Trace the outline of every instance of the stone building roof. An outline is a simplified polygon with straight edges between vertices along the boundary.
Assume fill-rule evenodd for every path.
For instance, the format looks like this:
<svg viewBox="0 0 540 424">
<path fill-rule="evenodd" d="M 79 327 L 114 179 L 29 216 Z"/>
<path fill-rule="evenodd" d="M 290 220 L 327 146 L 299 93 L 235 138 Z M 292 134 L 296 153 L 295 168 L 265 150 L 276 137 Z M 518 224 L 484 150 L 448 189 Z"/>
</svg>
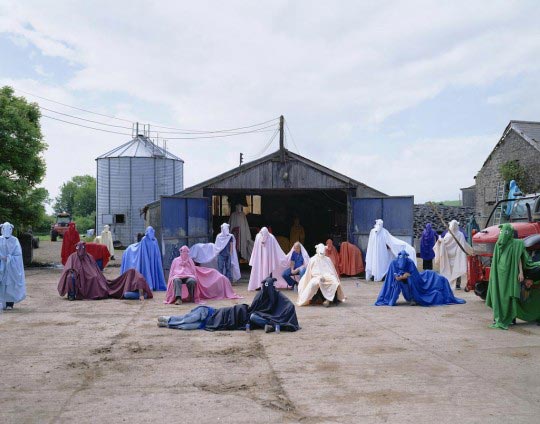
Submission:
<svg viewBox="0 0 540 424">
<path fill-rule="evenodd" d="M 484 162 L 483 166 L 488 162 L 492 155 L 494 151 L 498 149 L 501 144 L 506 138 L 510 131 L 514 131 L 518 135 L 526 141 L 540 153 L 540 122 L 530 121 L 524 121 L 512 120 L 508 125 L 505 130 L 501 138 L 490 154 Z"/>
</svg>

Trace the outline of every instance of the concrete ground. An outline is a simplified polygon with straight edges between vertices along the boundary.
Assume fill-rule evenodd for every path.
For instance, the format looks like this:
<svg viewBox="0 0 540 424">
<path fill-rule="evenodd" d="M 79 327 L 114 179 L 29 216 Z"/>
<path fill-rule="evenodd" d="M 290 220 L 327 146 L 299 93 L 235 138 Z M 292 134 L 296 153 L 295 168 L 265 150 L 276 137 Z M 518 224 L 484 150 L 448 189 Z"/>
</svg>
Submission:
<svg viewBox="0 0 540 424">
<path fill-rule="evenodd" d="M 345 304 L 327 309 L 320 306 L 296 308 L 302 331 L 290 333 L 177 331 L 156 327 L 158 315 L 182 314 L 193 308 L 192 304 L 176 306 L 162 304 L 164 293 L 157 293 L 155 299 L 143 302 L 111 300 L 70 302 L 59 297 L 56 288 L 61 269 L 28 268 L 27 273 L 27 298 L 13 310 L 0 315 L 0 423 L 114 423 L 118 422 L 217 423 L 380 423 L 538 423 L 540 419 L 540 328 L 533 324 L 520 323 L 507 331 L 488 329 L 492 312 L 472 293 L 459 293 L 468 304 L 431 308 L 413 307 L 403 304 L 393 308 L 372 306 L 381 284 L 352 279 L 342 280 L 348 300 Z M 234 287 L 248 304 L 254 296 L 242 282 Z M 47 249 L 59 249 L 60 243 L 37 249 L 36 255 L 45 255 Z M 229 306 L 238 301 L 210 302 L 213 307 Z M 106 269 L 108 279 L 117 276 L 120 268 Z"/>
</svg>

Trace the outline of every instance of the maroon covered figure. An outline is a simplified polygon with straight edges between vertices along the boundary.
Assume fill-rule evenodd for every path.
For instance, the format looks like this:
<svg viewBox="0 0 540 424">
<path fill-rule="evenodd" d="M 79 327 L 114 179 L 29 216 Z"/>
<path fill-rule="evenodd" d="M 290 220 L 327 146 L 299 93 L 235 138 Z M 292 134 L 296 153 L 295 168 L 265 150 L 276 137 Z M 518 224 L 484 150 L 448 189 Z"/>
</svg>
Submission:
<svg viewBox="0 0 540 424">
<path fill-rule="evenodd" d="M 107 280 L 102 273 L 93 257 L 86 252 L 86 247 L 84 242 L 79 242 L 76 247 L 76 252 L 70 255 L 66 263 L 58 285 L 58 291 L 61 296 L 68 295 L 71 300 L 93 300 L 109 298 L 124 298 L 126 293 L 138 292 L 140 298 L 153 298 L 152 293 L 144 277 L 134 269 L 130 269 L 119 277 L 113 280 Z"/>
</svg>

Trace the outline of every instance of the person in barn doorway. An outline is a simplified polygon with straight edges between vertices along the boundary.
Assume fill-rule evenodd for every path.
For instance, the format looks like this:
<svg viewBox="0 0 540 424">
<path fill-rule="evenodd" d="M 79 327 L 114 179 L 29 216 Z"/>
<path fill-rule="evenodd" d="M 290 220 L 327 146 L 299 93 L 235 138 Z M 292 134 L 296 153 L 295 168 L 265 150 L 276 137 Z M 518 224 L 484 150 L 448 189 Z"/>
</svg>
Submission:
<svg viewBox="0 0 540 424">
<path fill-rule="evenodd" d="M 302 244 L 306 243 L 305 242 L 305 232 L 304 228 L 300 223 L 299 217 L 295 217 L 293 223 L 293 224 L 290 230 L 290 235 L 289 239 L 291 244 L 294 245 L 295 242 L 298 241 Z"/>
</svg>

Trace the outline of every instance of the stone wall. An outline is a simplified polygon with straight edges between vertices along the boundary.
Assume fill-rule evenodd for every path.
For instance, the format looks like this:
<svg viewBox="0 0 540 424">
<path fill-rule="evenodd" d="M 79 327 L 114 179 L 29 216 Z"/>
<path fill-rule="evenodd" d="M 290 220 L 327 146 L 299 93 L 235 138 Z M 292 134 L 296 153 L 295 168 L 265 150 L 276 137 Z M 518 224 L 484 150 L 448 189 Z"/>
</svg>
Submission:
<svg viewBox="0 0 540 424">
<path fill-rule="evenodd" d="M 535 187 L 540 187 L 540 152 L 532 146 L 512 129 L 506 137 L 493 151 L 491 155 L 476 177 L 476 206 L 477 220 L 481 227 L 484 225 L 494 205 L 487 204 L 494 202 L 496 198 L 496 191 L 498 182 L 502 180 L 499 169 L 502 164 L 510 160 L 519 160 L 519 163 L 528 170 L 532 185 Z"/>
</svg>

